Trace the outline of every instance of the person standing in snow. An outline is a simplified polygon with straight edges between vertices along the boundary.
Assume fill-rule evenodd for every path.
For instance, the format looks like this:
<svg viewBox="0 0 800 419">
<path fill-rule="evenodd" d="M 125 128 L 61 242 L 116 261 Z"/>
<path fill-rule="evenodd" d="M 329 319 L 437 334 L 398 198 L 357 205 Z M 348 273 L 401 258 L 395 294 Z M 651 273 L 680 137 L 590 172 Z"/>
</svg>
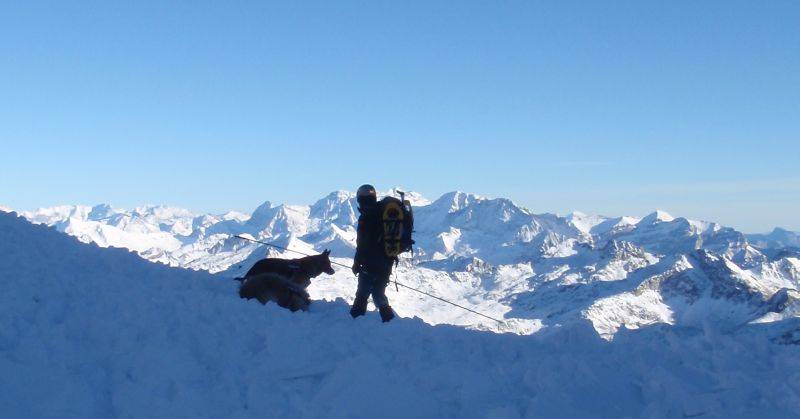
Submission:
<svg viewBox="0 0 800 419">
<path fill-rule="evenodd" d="M 369 297 L 371 294 L 373 302 L 378 309 L 383 323 L 394 319 L 395 315 L 384 292 L 389 282 L 394 260 L 385 254 L 381 239 L 382 225 L 378 209 L 376 189 L 372 185 L 365 184 L 358 188 L 357 195 L 358 209 L 360 214 L 357 227 L 357 246 L 352 269 L 353 273 L 358 276 L 358 286 L 353 304 L 350 311 L 351 317 L 356 318 L 365 314 Z"/>
</svg>

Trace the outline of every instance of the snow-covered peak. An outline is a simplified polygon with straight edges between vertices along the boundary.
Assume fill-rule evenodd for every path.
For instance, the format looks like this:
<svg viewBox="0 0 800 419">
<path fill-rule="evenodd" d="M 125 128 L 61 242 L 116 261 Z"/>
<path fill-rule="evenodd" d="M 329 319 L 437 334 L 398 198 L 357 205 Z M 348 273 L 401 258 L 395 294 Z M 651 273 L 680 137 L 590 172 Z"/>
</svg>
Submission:
<svg viewBox="0 0 800 419">
<path fill-rule="evenodd" d="M 606 239 L 610 236 L 635 229 L 640 220 L 640 219 L 634 217 L 624 216 L 623 217 L 609 218 L 599 223 L 591 228 L 590 232 L 593 236 Z"/>
<path fill-rule="evenodd" d="M 248 224 L 257 225 L 264 224 L 273 212 L 273 207 L 271 201 L 266 201 L 260 205 L 252 212 L 248 221 Z"/>
<path fill-rule="evenodd" d="M 88 215 L 88 219 L 92 220 L 97 221 L 103 220 L 108 218 L 117 212 L 109 205 L 107 204 L 99 204 L 92 207 Z"/>
<path fill-rule="evenodd" d="M 310 208 L 310 216 L 312 219 L 321 220 L 321 222 L 331 222 L 339 226 L 355 224 L 357 217 L 357 212 L 354 193 L 340 190 L 331 193 L 313 204 Z"/>
<path fill-rule="evenodd" d="M 597 215 L 590 215 L 577 211 L 573 211 L 565 217 L 569 223 L 584 234 L 590 234 L 592 229 L 596 226 L 602 223 L 609 218 Z"/>
<path fill-rule="evenodd" d="M 355 193 L 350 191 L 342 190 L 338 190 L 330 193 L 326 196 L 316 203 L 327 202 L 343 203 L 355 197 Z"/>
<path fill-rule="evenodd" d="M 172 206 L 160 205 L 147 205 L 145 206 L 136 207 L 132 212 L 132 214 L 143 217 L 152 217 L 157 220 L 162 222 L 185 218 L 192 218 L 196 215 L 187 209 Z"/>
<path fill-rule="evenodd" d="M 675 219 L 668 213 L 662 210 L 657 210 L 642 218 L 639 222 L 639 224 L 644 225 L 651 225 L 656 224 L 662 222 L 670 222 Z"/>
<path fill-rule="evenodd" d="M 266 237 L 275 236 L 284 233 L 289 233 L 299 235 L 305 234 L 308 230 L 309 224 L 310 207 L 306 206 L 281 204 L 273 207 L 270 202 L 265 202 L 254 211 L 250 219 L 245 223 L 246 231 L 255 233 L 260 237 Z"/>
<path fill-rule="evenodd" d="M 79 205 L 60 205 L 58 206 L 43 208 L 39 208 L 33 211 L 23 211 L 19 213 L 31 222 L 50 225 L 66 222 L 71 219 L 85 220 L 91 208 L 87 206 Z"/>
<path fill-rule="evenodd" d="M 220 216 L 222 220 L 234 221 L 243 222 L 247 221 L 250 217 L 250 215 L 237 211 L 232 210 L 225 213 Z"/>
<path fill-rule="evenodd" d="M 716 231 L 723 227 L 718 224 L 712 222 L 697 220 L 685 219 L 693 228 L 695 232 L 700 233 Z"/>
<path fill-rule="evenodd" d="M 479 196 L 458 191 L 455 191 L 446 193 L 432 203 L 431 202 L 430 206 L 445 210 L 449 213 L 453 213 L 459 211 L 476 202 L 485 200 L 485 198 Z"/>
</svg>

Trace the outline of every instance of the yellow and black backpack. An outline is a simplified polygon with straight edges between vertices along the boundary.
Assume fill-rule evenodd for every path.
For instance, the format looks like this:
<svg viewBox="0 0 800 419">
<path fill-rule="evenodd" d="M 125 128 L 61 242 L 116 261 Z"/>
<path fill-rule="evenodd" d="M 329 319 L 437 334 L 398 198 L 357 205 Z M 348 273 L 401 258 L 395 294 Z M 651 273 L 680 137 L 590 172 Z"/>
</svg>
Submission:
<svg viewBox="0 0 800 419">
<path fill-rule="evenodd" d="M 413 212 L 409 201 L 404 199 L 404 195 L 402 192 L 400 199 L 389 196 L 383 198 L 378 204 L 379 215 L 382 227 L 381 234 L 381 240 L 383 244 L 385 255 L 389 258 L 397 260 L 398 255 L 411 250 L 414 243 L 412 238 L 413 228 Z"/>
</svg>

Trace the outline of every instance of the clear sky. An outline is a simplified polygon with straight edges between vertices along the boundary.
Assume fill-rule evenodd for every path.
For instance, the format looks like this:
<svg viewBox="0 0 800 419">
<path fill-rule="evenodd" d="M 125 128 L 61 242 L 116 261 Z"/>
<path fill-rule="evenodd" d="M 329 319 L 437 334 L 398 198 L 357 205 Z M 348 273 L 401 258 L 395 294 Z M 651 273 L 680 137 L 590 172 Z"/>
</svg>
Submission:
<svg viewBox="0 0 800 419">
<path fill-rule="evenodd" d="M 82 2 L 0 1 L 0 203 L 20 210 L 65 203 L 108 203 L 121 207 L 161 202 L 200 211 L 251 210 L 262 201 L 310 203 L 329 192 L 371 182 L 383 190 L 399 184 L 434 198 L 452 189 L 511 199 L 538 212 L 566 213 L 573 210 L 610 215 L 643 215 L 658 207 L 678 216 L 718 221 L 751 233 L 777 227 L 800 229 L 800 1 L 608 1 L 507 1 L 213 2 L 190 1 Z"/>
</svg>

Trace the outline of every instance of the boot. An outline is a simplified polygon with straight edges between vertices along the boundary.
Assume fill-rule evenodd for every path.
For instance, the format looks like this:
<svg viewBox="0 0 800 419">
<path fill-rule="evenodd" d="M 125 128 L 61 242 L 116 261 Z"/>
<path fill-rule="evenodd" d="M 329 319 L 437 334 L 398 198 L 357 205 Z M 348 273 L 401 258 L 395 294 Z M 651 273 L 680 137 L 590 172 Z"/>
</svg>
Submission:
<svg viewBox="0 0 800 419">
<path fill-rule="evenodd" d="M 350 310 L 350 313 L 353 318 L 356 318 L 365 314 L 367 307 L 367 299 L 360 299 L 356 298 L 354 301 L 352 306 Z"/>
<path fill-rule="evenodd" d="M 393 310 L 389 305 L 386 305 L 379 308 L 379 312 L 383 323 L 391 321 L 395 316 L 396 316 Z"/>
</svg>

